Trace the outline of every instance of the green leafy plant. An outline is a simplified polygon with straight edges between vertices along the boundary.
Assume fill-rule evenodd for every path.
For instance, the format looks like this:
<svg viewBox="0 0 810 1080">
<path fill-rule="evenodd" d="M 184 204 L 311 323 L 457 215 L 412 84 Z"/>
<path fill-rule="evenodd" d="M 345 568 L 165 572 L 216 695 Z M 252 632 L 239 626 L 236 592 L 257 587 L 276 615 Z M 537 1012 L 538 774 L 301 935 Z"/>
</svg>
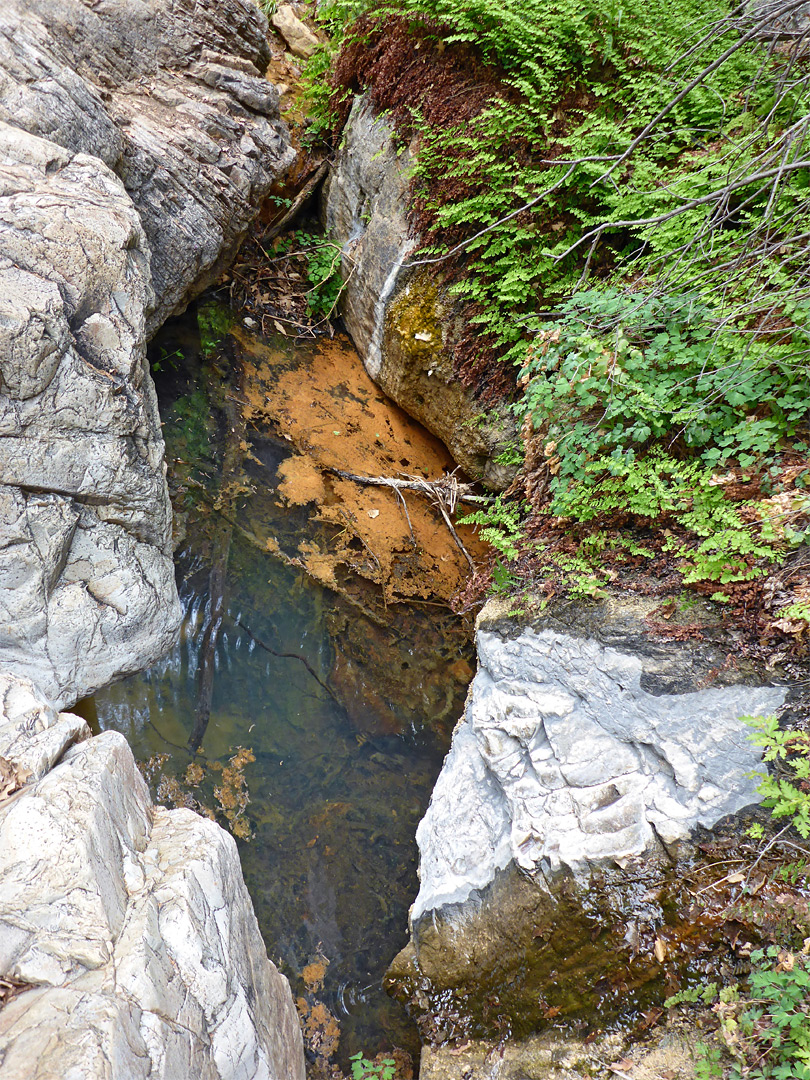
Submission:
<svg viewBox="0 0 810 1080">
<path fill-rule="evenodd" d="M 722 1039 L 736 1060 L 729 1073 L 731 1080 L 767 1080 L 810 1080 L 810 962 L 806 956 L 772 945 L 765 949 L 754 950 L 751 955 L 752 968 L 748 981 L 747 993 L 736 998 L 731 994 L 715 1008 L 720 1018 Z"/>
<path fill-rule="evenodd" d="M 809 928 L 805 925 L 793 925 L 792 932 L 805 940 L 800 952 L 774 943 L 750 952 L 751 972 L 744 981 L 719 988 L 717 982 L 701 983 L 681 990 L 664 1003 L 668 1007 L 691 1005 L 711 1006 L 719 1021 L 720 1042 L 733 1060 L 723 1068 L 718 1046 L 708 1046 L 703 1057 L 704 1071 L 695 1068 L 699 1077 L 722 1076 L 734 1080 L 810 1080 L 810 937 L 804 936 Z M 758 790 L 764 797 L 763 802 L 775 820 L 786 819 L 804 838 L 810 835 L 810 735 L 800 730 L 781 727 L 776 716 L 743 718 L 752 729 L 751 740 L 764 751 L 763 757 L 776 771 L 762 776 Z M 795 863 L 782 868 L 781 878 L 796 885 L 805 881 L 805 863 Z M 758 824 L 748 831 L 756 840 L 764 838 L 764 828 Z M 784 830 L 767 842 L 762 855 L 783 835 Z M 787 780 L 779 774 L 786 771 L 791 779 Z"/>
<path fill-rule="evenodd" d="M 309 287 L 306 293 L 306 311 L 310 318 L 327 318 L 333 313 L 342 288 L 340 248 L 323 236 L 301 230 L 297 230 L 280 238 L 275 247 L 276 255 L 297 255 L 304 258 Z"/>
<path fill-rule="evenodd" d="M 393 1080 L 395 1072 L 395 1060 L 386 1057 L 379 1062 L 371 1061 L 363 1056 L 361 1051 L 350 1057 L 352 1073 L 352 1080 Z"/>
<path fill-rule="evenodd" d="M 776 820 L 786 818 L 804 839 L 810 837 L 810 733 L 793 729 L 782 729 L 776 716 L 743 718 L 754 731 L 751 737 L 754 744 L 764 749 L 763 760 L 774 764 L 775 771 L 762 774 L 757 790 L 763 796 L 762 805 L 769 809 Z M 761 827 L 758 832 L 762 835 Z"/>
<path fill-rule="evenodd" d="M 673 5 L 661 0 L 496 0 L 389 0 L 370 13 L 364 3 L 336 0 L 324 14 L 344 43 L 332 107 L 351 91 L 368 89 L 379 108 L 391 108 L 404 137 L 420 135 L 412 192 L 427 245 L 412 262 L 440 275 L 474 330 L 454 343 L 458 371 L 490 375 L 496 361 L 517 366 L 520 392 L 515 411 L 556 449 L 544 504 L 533 511 L 584 523 L 627 512 L 659 528 L 679 527 L 669 552 L 679 560 L 685 583 L 730 585 L 762 575 L 769 564 L 808 538 L 806 515 L 796 502 L 778 528 L 751 500 L 728 496 L 723 476 L 734 470 L 736 484 L 768 485 L 790 455 L 806 454 L 810 405 L 810 279 L 806 273 L 810 219 L 810 78 L 795 54 L 761 44 L 769 37 L 765 16 L 702 0 Z M 407 104 L 400 83 L 427 53 L 469 49 L 479 63 L 480 109 L 458 121 L 432 101 L 425 82 Z M 414 40 L 411 54 L 395 43 L 376 67 L 363 58 L 382 54 L 403 25 Z"/>
<path fill-rule="evenodd" d="M 460 524 L 474 524 L 479 526 L 479 535 L 485 542 L 490 543 L 495 550 L 509 562 L 517 558 L 522 532 L 521 521 L 522 515 L 520 507 L 499 495 L 486 507 L 472 512 L 458 519 Z"/>
</svg>

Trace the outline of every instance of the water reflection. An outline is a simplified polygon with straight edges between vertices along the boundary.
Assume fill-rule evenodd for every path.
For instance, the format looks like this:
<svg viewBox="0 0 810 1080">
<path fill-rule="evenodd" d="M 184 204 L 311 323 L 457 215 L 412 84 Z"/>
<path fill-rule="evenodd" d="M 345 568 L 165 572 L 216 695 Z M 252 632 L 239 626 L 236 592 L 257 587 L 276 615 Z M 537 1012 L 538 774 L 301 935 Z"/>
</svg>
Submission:
<svg viewBox="0 0 810 1080">
<path fill-rule="evenodd" d="M 231 818 L 250 839 L 239 843 L 244 874 L 270 955 L 304 995 L 299 973 L 317 957 L 329 962 L 316 996 L 341 1020 L 341 1061 L 359 1049 L 371 1054 L 398 1044 L 415 1053 L 419 1045 L 404 1012 L 380 988 L 383 971 L 406 939 L 407 908 L 417 891 L 415 829 L 425 809 L 447 745 L 446 720 L 459 712 L 471 653 L 465 630 L 447 612 L 400 605 L 378 616 L 316 584 L 299 568 L 264 549 L 263 537 L 295 536 L 311 524 L 299 508 L 283 508 L 272 495 L 279 465 L 284 458 L 271 431 L 251 430 L 248 479 L 235 501 L 220 593 L 221 626 L 212 649 L 212 568 L 217 550 L 216 484 L 224 453 L 215 433 L 223 427 L 208 392 L 211 417 L 203 414 L 199 393 L 206 385 L 205 364 L 188 340 L 188 324 L 167 328 L 166 351 L 174 351 L 181 336 L 187 366 L 167 381 L 162 400 L 173 494 L 185 534 L 177 559 L 178 585 L 185 616 L 176 649 L 152 668 L 96 695 L 99 726 L 124 732 L 139 760 L 152 759 L 151 780 L 162 801 L 198 804 L 224 822 L 229 803 Z M 210 648 L 210 717 L 197 757 L 188 749 L 200 698 L 200 670 Z M 441 673 L 446 672 L 445 730 L 430 727 Z"/>
</svg>

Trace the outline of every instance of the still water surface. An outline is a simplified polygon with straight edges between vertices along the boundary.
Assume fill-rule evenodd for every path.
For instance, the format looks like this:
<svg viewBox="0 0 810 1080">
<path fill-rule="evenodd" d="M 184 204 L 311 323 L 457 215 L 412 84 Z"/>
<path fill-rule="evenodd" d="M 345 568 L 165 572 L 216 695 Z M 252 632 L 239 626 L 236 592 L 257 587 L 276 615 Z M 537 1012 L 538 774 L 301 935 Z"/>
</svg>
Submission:
<svg viewBox="0 0 810 1080">
<path fill-rule="evenodd" d="M 375 712 L 364 725 L 363 704 L 353 697 L 350 714 L 329 683 L 337 661 L 363 670 L 355 636 L 344 632 L 356 617 L 350 605 L 256 544 L 256 535 L 288 535 L 308 525 L 300 510 L 283 508 L 273 494 L 278 465 L 289 451 L 271 432 L 251 430 L 244 494 L 234 503 L 235 524 L 227 553 L 221 628 L 214 653 L 210 720 L 197 758 L 187 750 L 198 702 L 200 665 L 211 614 L 211 562 L 216 556 L 216 517 L 210 498 L 222 460 L 222 420 L 206 384 L 205 363 L 189 321 L 169 325 L 154 347 L 176 358 L 170 373 L 157 376 L 174 499 L 186 531 L 177 556 L 178 585 L 185 615 L 181 638 L 171 654 L 149 670 L 96 695 L 99 727 L 124 732 L 140 762 L 152 759 L 151 780 L 160 802 L 195 800 L 225 820 L 218 802 L 233 803 L 246 791 L 250 801 L 238 819 L 250 838 L 238 841 L 244 874 L 269 952 L 302 995 L 301 971 L 319 957 L 329 961 L 323 988 L 314 995 L 341 1021 L 341 1060 L 360 1049 L 370 1055 L 398 1044 L 416 1054 L 418 1041 L 402 1010 L 379 987 L 386 966 L 406 939 L 407 908 L 417 892 L 415 829 L 425 810 L 446 748 L 447 733 L 431 730 L 430 717 L 394 707 L 397 723 L 381 735 L 378 719 L 381 686 L 369 687 L 376 699 Z M 386 666 L 419 685 L 419 652 L 442 650 L 448 665 L 469 660 L 469 644 L 458 626 L 438 642 L 435 616 L 402 604 L 388 629 L 375 629 L 375 671 Z M 241 746 L 255 756 L 224 794 L 223 771 Z M 196 774 L 185 772 L 192 761 L 202 765 Z"/>
</svg>

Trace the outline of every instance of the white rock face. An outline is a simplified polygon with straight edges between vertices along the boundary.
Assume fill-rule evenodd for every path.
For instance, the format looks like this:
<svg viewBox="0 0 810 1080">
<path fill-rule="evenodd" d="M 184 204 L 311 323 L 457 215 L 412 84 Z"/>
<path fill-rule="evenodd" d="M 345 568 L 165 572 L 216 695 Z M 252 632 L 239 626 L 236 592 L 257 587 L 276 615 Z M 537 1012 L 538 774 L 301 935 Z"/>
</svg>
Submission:
<svg viewBox="0 0 810 1080">
<path fill-rule="evenodd" d="M 4 0 L 0 8 L 0 119 L 70 150 L 98 157 L 121 178 L 142 222 L 151 251 L 151 270 L 155 296 L 146 317 L 149 337 L 167 317 L 216 280 L 232 256 L 274 180 L 291 165 L 296 156 L 278 112 L 278 93 L 262 75 L 270 58 L 266 18 L 250 0 L 111 0 L 102 4 L 73 0 Z"/>
<path fill-rule="evenodd" d="M 119 0 L 97 5 L 75 0 L 5 0 L 0 6 L 0 663 L 33 680 L 61 708 L 113 681 L 148 666 L 173 645 L 180 619 L 171 554 L 171 511 L 164 477 L 163 444 L 155 394 L 145 357 L 146 341 L 163 320 L 219 276 L 273 181 L 296 157 L 278 117 L 278 95 L 256 65 L 267 61 L 266 20 L 248 0 Z"/>
<path fill-rule="evenodd" d="M 29 683 L 2 673 L 0 681 L 0 756 L 14 765 L 38 766 L 28 783 L 0 804 L 0 974 L 34 984 L 0 1011 L 0 1072 L 5 1080 L 158 1080 L 304 1080 L 304 1063 L 300 1031 L 288 983 L 268 959 L 244 883 L 234 840 L 217 825 L 185 810 L 154 808 L 125 739 L 112 731 L 92 739 L 82 719 L 56 712 Z"/>
<path fill-rule="evenodd" d="M 510 862 L 539 880 L 565 868 L 584 880 L 590 867 L 623 863 L 686 838 L 699 825 L 712 828 L 720 819 L 758 801 L 752 771 L 760 765 L 760 752 L 750 743 L 741 715 L 766 715 L 778 709 L 786 698 L 783 688 L 735 686 L 678 694 L 651 694 L 641 687 L 643 660 L 585 638 L 547 630 L 527 629 L 509 640 L 489 630 L 478 631 L 478 669 L 463 720 L 458 727 L 427 812 L 418 829 L 421 887 L 411 915 L 414 922 L 444 905 L 461 903 L 491 882 Z"/>
<path fill-rule="evenodd" d="M 154 390 L 145 362 L 145 312 L 153 300 L 149 250 L 140 219 L 120 180 L 99 159 L 75 153 L 0 122 L 0 478 L 0 656 L 5 664 L 36 681 L 58 705 L 64 705 L 159 657 L 173 642 L 179 619 L 170 544 L 170 509 L 163 471 L 163 445 Z"/>
</svg>

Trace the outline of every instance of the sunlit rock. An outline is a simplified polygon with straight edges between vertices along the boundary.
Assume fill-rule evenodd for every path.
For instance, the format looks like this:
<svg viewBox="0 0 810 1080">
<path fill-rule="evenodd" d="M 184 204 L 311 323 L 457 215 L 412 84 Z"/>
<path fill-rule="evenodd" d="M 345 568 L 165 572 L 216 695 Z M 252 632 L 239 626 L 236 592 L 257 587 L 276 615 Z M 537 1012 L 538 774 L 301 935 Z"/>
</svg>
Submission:
<svg viewBox="0 0 810 1080">
<path fill-rule="evenodd" d="M 427 812 L 418 829 L 421 886 L 411 912 L 411 942 L 392 964 L 391 981 L 416 1012 L 444 1016 L 449 1034 L 492 1029 L 499 1013 L 517 1034 L 531 1034 L 547 1015 L 588 1016 L 596 1007 L 615 1015 L 644 1003 L 668 950 L 688 963 L 685 937 L 711 952 L 712 922 L 691 911 L 681 877 L 698 857 L 693 841 L 758 801 L 754 772 L 762 762 L 741 716 L 774 714 L 785 702 L 786 687 L 762 685 L 762 672 L 726 661 L 734 643 L 707 625 L 705 642 L 652 639 L 644 622 L 655 603 L 626 598 L 511 616 L 493 601 L 480 615 L 477 635 L 478 671 Z"/>
<path fill-rule="evenodd" d="M 217 825 L 188 811 L 154 808 L 125 738 L 111 731 L 94 738 L 80 718 L 55 711 L 31 683 L 0 674 L 0 758 L 23 778 L 18 790 L 0 796 L 0 975 L 29 985 L 0 1011 L 0 1069 L 4 1079 L 91 1080 L 104 1076 L 126 1080 L 303 1080 L 304 1068 L 300 1029 L 288 984 L 268 959 L 242 877 L 235 841 Z M 43 764 L 41 750 L 47 739 L 50 762 Z"/>
</svg>

